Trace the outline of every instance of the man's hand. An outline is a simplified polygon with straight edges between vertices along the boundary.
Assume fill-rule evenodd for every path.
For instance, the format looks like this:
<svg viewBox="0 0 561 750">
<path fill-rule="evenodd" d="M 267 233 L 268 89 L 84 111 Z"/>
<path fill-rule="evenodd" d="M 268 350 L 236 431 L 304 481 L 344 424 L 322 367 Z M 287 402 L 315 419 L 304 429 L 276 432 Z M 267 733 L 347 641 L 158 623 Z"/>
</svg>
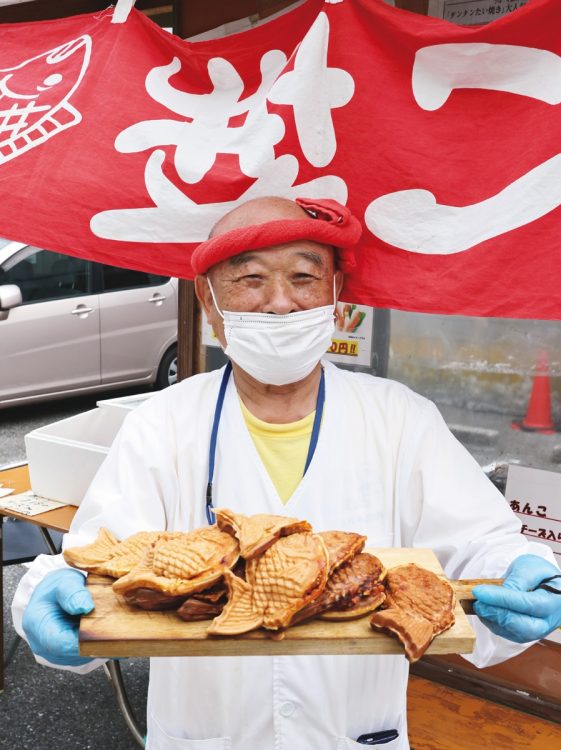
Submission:
<svg viewBox="0 0 561 750">
<path fill-rule="evenodd" d="M 63 666 L 77 666 L 88 663 L 91 659 L 79 657 L 78 638 L 79 615 L 91 612 L 94 606 L 90 593 L 86 588 L 84 575 L 74 569 L 63 569 L 50 572 L 38 585 L 34 591 L 24 614 L 22 625 L 30 646 L 34 653 L 52 663 Z"/>
<path fill-rule="evenodd" d="M 507 572 L 503 586 L 481 585 L 474 587 L 473 593 L 476 598 L 473 609 L 483 622 L 492 632 L 509 640 L 521 643 L 529 642 L 543 638 L 555 629 L 561 626 L 561 575 L 559 569 L 541 557 L 533 555 L 522 555 L 514 560 Z M 546 584 L 553 591 L 538 587 L 546 580 L 555 576 L 560 576 Z"/>
</svg>

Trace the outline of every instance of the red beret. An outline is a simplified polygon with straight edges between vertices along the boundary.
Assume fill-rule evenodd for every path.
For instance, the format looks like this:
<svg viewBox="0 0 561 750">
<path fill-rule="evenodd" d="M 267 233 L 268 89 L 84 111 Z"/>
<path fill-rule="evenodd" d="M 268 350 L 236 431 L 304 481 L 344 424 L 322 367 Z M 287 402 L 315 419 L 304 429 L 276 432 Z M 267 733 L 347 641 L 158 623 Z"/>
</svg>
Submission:
<svg viewBox="0 0 561 750">
<path fill-rule="evenodd" d="M 278 219 L 234 229 L 209 239 L 198 245 L 191 257 L 191 264 L 195 274 L 203 274 L 212 266 L 231 257 L 251 250 L 262 249 L 298 240 L 308 240 L 334 246 L 337 250 L 338 267 L 344 272 L 348 272 L 356 266 L 353 248 L 360 238 L 362 231 L 361 223 L 353 216 L 348 208 L 331 199 L 311 199 L 297 198 L 296 203 L 302 207 L 308 215 L 300 219 Z"/>
</svg>

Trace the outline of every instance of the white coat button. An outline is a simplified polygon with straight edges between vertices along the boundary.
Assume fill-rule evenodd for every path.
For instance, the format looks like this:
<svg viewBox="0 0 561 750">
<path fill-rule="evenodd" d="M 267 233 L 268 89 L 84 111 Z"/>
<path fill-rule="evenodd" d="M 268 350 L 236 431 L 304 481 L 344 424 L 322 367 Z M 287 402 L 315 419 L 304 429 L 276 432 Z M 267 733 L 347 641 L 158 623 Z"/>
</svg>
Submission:
<svg viewBox="0 0 561 750">
<path fill-rule="evenodd" d="M 280 707 L 280 714 L 284 717 L 290 717 L 294 712 L 296 707 L 295 704 L 289 701 L 285 701 L 287 702 L 282 703 Z"/>
</svg>

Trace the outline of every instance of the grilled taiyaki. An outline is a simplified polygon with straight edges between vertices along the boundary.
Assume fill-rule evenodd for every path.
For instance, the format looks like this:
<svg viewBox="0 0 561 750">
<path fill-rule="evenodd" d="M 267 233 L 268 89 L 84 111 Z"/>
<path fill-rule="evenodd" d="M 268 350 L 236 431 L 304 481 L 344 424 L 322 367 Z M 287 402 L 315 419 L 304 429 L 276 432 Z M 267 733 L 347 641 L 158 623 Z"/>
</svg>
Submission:
<svg viewBox="0 0 561 750">
<path fill-rule="evenodd" d="M 220 529 L 234 535 L 238 538 L 240 546 L 240 554 L 245 560 L 249 560 L 260 555 L 274 543 L 279 537 L 312 530 L 311 526 L 308 522 L 282 516 L 266 514 L 247 515 L 235 513 L 227 508 L 215 509 L 216 523 Z"/>
<path fill-rule="evenodd" d="M 177 609 L 177 613 L 184 621 L 189 622 L 213 619 L 220 615 L 224 608 L 224 602 L 213 603 L 197 599 L 193 596 L 188 596 Z"/>
<path fill-rule="evenodd" d="M 247 578 L 253 589 L 254 609 L 263 612 L 263 624 L 265 628 L 274 630 L 285 627 L 289 624 L 295 613 L 319 596 L 324 589 L 327 581 L 329 568 L 329 558 L 325 543 L 320 535 L 307 532 L 303 532 L 280 538 L 260 557 L 250 560 L 246 567 Z"/>
<path fill-rule="evenodd" d="M 413 564 L 406 564 L 390 569 L 387 574 L 385 583 L 386 591 L 386 601 L 383 610 L 375 612 L 371 620 L 371 625 L 374 629 L 392 633 L 397 636 L 404 646 L 407 658 L 412 662 L 417 661 L 426 650 L 435 636 L 451 627 L 455 621 L 454 610 L 456 599 L 454 589 L 447 580 L 433 572 Z"/>
<path fill-rule="evenodd" d="M 93 542 L 87 545 L 65 549 L 63 552 L 63 557 L 66 562 L 73 567 L 92 572 L 96 572 L 95 569 L 98 565 L 106 562 L 114 556 L 118 549 L 120 542 L 107 528 L 101 527 L 96 538 Z"/>
<path fill-rule="evenodd" d="M 228 571 L 224 576 L 228 591 L 228 600 L 221 613 L 216 617 L 208 628 L 207 633 L 213 635 L 235 635 L 255 629 L 261 626 L 263 622 L 263 612 L 261 608 L 255 606 L 253 589 L 250 583 Z"/>
<path fill-rule="evenodd" d="M 129 604 L 147 610 L 156 611 L 176 609 L 183 620 L 198 620 L 212 618 L 220 613 L 227 600 L 227 587 L 221 580 L 218 584 L 209 589 L 187 596 L 171 596 L 157 590 L 145 588 L 132 589 L 125 593 L 124 597 Z"/>
<path fill-rule="evenodd" d="M 331 531 L 319 532 L 325 543 L 329 554 L 330 564 L 330 574 L 340 566 L 349 561 L 363 550 L 367 537 L 351 532 L 346 532 L 333 530 Z"/>
<path fill-rule="evenodd" d="M 319 615 L 323 619 L 335 620 L 352 619 L 362 616 L 372 611 L 382 604 L 385 598 L 383 579 L 386 574 L 386 570 L 378 558 L 368 553 L 360 553 L 348 562 L 342 565 L 333 573 L 329 577 L 325 588 L 318 598 L 296 613 L 293 618 L 291 624 L 295 624 Z"/>
<path fill-rule="evenodd" d="M 113 590 L 119 594 L 130 597 L 132 591 L 142 588 L 154 589 L 170 596 L 188 595 L 211 587 L 220 580 L 225 570 L 230 568 L 237 562 L 239 555 L 239 546 L 237 540 L 214 525 L 179 534 L 170 539 L 163 538 L 158 540 L 148 552 L 142 562 L 128 574 L 117 580 L 113 585 Z"/>
<path fill-rule="evenodd" d="M 118 578 L 125 575 L 138 564 L 149 547 L 163 536 L 170 537 L 175 534 L 161 531 L 143 531 L 130 536 L 119 542 L 114 535 L 103 527 L 94 542 L 88 545 L 66 549 L 63 553 L 64 560 L 72 566 L 89 572 Z"/>
<path fill-rule="evenodd" d="M 173 596 L 167 595 L 159 591 L 152 589 L 142 587 L 125 592 L 124 597 L 127 603 L 145 610 L 152 611 L 160 611 L 173 609 L 177 609 L 186 600 L 186 596 Z"/>
<path fill-rule="evenodd" d="M 213 621 L 208 632 L 217 635 L 231 635 L 244 633 L 261 626 L 271 630 L 277 630 L 287 626 L 296 612 L 322 593 L 326 583 L 329 565 L 328 553 L 323 540 L 319 535 L 308 532 L 303 532 L 280 538 L 260 556 L 246 562 L 246 580 L 230 575 L 225 576 L 229 591 L 229 600 L 221 615 Z"/>
</svg>

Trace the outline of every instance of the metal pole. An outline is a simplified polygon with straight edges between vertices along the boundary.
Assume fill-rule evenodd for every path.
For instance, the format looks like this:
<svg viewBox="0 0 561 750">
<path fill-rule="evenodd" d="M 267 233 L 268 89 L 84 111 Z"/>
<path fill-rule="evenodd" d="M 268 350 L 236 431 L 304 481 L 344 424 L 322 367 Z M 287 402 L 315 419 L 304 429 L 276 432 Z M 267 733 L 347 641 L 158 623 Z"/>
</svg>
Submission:
<svg viewBox="0 0 561 750">
<path fill-rule="evenodd" d="M 107 677 L 114 691 L 117 702 L 123 716 L 128 727 L 136 742 L 141 748 L 145 748 L 145 738 L 138 725 L 131 706 L 127 696 L 119 663 L 117 660 L 110 660 L 103 665 Z"/>
</svg>

